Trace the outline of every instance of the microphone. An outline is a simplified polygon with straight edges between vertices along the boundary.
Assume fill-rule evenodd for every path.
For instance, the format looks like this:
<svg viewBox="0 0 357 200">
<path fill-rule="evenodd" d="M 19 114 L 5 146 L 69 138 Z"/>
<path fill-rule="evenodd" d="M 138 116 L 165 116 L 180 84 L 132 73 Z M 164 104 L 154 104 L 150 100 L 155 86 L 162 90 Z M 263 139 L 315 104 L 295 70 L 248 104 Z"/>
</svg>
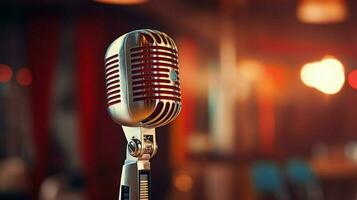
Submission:
<svg viewBox="0 0 357 200">
<path fill-rule="evenodd" d="M 181 111 L 181 95 L 179 79 L 179 71 L 177 46 L 171 38 L 163 32 L 147 29 L 140 29 L 124 34 L 111 43 L 106 52 L 105 59 L 105 70 L 106 88 L 108 111 L 111 117 L 114 121 L 122 126 L 128 143 L 127 148 L 127 154 L 122 172 L 119 199 L 124 200 L 151 199 L 150 188 L 150 164 L 149 160 L 155 155 L 157 148 L 155 133 L 155 128 L 166 125 L 175 119 Z"/>
</svg>

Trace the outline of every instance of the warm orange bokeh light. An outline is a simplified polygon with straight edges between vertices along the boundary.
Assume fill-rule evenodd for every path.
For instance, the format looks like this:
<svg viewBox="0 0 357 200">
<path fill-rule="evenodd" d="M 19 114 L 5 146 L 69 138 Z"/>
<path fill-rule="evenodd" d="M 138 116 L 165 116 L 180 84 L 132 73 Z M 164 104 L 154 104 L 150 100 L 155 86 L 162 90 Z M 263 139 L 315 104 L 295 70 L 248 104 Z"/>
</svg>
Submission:
<svg viewBox="0 0 357 200">
<path fill-rule="evenodd" d="M 3 64 L 0 64 L 0 82 L 4 83 L 10 81 L 12 77 L 13 72 L 12 72 L 11 68 L 7 65 Z"/>
<path fill-rule="evenodd" d="M 192 177 L 186 174 L 179 174 L 175 176 L 173 181 L 175 186 L 178 191 L 183 192 L 187 192 L 192 189 L 193 185 L 193 181 Z"/>
<path fill-rule="evenodd" d="M 351 87 L 355 89 L 357 89 L 357 70 L 353 70 L 352 73 L 351 71 L 348 77 L 348 81 Z"/>
<path fill-rule="evenodd" d="M 138 4 L 147 2 L 149 0 L 93 0 L 99 3 L 110 4 L 116 4 L 121 5 L 119 4 L 125 5 Z"/>
<path fill-rule="evenodd" d="M 297 16 L 299 20 L 305 23 L 316 24 L 322 24 L 342 22 L 346 19 L 348 14 L 347 7 L 345 0 L 300 0 L 297 10 Z"/>
<path fill-rule="evenodd" d="M 17 81 L 19 85 L 24 86 L 29 86 L 32 82 L 32 74 L 30 70 L 26 68 L 22 68 L 18 70 L 16 76 L 16 81 Z"/>
</svg>

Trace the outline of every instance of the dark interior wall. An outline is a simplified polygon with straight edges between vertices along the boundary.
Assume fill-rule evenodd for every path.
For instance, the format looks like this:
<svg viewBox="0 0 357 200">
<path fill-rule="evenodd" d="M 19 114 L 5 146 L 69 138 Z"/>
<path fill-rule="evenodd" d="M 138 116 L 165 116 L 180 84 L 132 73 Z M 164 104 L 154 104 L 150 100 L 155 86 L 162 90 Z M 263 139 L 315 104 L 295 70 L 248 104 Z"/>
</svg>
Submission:
<svg viewBox="0 0 357 200">
<path fill-rule="evenodd" d="M 125 138 L 119 125 L 115 124 L 107 115 L 104 97 L 104 69 L 102 62 L 105 48 L 116 38 L 128 31 L 140 28 L 156 28 L 162 30 L 170 30 L 166 25 L 161 25 L 154 20 L 144 16 L 128 8 L 116 7 L 92 3 L 74 4 L 66 4 L 36 3 L 32 4 L 22 3 L 18 5 L 3 3 L 0 9 L 5 10 L 0 16 L 1 35 L 0 44 L 0 63 L 8 64 L 14 70 L 25 66 L 33 69 L 34 81 L 29 94 L 33 103 L 30 109 L 38 112 L 34 116 L 42 115 L 48 111 L 37 111 L 39 107 L 51 105 L 45 121 L 36 121 L 46 127 L 41 131 L 44 135 L 38 135 L 39 131 L 35 128 L 33 137 L 35 152 L 34 157 L 30 158 L 35 169 L 34 177 L 37 187 L 46 176 L 73 170 L 78 171 L 85 176 L 87 189 L 92 199 L 112 199 L 116 198 L 119 186 L 120 173 L 125 154 Z M 161 151 L 159 157 L 154 160 L 159 163 L 152 171 L 160 177 L 153 186 L 154 191 L 168 190 L 169 170 L 168 151 Z M 54 61 L 53 70 L 48 71 L 50 66 L 45 66 L 41 58 L 45 59 L 53 45 L 48 42 L 48 50 L 44 41 L 49 41 L 57 44 Z M 65 110 L 68 117 L 74 119 L 78 117 L 75 121 L 80 123 L 69 129 L 60 129 L 70 124 L 60 124 L 57 118 L 62 116 Z M 62 73 L 66 73 L 72 84 L 62 85 L 65 95 L 58 95 L 59 82 L 63 81 Z M 162 137 L 160 141 L 162 147 L 167 150 L 168 138 L 167 129 L 160 129 Z M 83 110 L 81 104 L 92 101 L 85 100 L 81 97 L 95 98 L 97 103 Z M 79 155 L 80 160 L 75 164 L 68 160 L 75 154 Z M 155 199 L 162 199 L 165 194 L 164 192 L 155 192 Z M 89 88 L 91 84 L 94 90 L 87 90 L 83 97 L 82 88 Z M 82 129 L 83 123 L 92 125 L 90 129 Z M 90 80 L 80 74 L 93 74 Z M 7 131 L 1 131 L 1 137 L 6 138 Z M 6 148 L 2 148 L 4 157 L 8 156 Z M 93 116 L 89 121 L 80 116 Z M 58 32 L 53 27 L 54 23 L 58 23 Z M 34 28 L 33 23 L 44 22 Z M 37 82 L 43 80 L 49 78 L 49 82 Z M 46 34 L 55 30 L 56 34 Z M 73 144 L 69 148 L 68 140 Z M 43 141 L 39 143 L 38 136 Z M 41 86 L 50 86 L 47 89 Z M 46 19 L 57 19 L 52 21 Z M 5 127 L 7 123 L 2 123 Z"/>
</svg>

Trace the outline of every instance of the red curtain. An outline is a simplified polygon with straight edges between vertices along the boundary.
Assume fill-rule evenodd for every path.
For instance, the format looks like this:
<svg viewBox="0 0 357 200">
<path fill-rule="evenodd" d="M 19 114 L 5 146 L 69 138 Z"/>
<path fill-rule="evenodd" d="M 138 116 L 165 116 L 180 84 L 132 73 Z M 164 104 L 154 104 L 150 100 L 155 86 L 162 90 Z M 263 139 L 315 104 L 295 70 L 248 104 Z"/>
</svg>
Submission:
<svg viewBox="0 0 357 200">
<path fill-rule="evenodd" d="M 59 21 L 57 17 L 42 17 L 30 20 L 27 27 L 27 45 L 28 65 L 32 71 L 33 75 L 33 81 L 30 90 L 32 120 L 32 126 L 34 149 L 35 162 L 34 171 L 35 179 L 34 189 L 38 187 L 47 174 L 49 165 L 49 159 L 50 143 L 49 139 L 50 117 L 51 108 L 50 101 L 54 68 L 57 62 L 59 45 Z"/>
<path fill-rule="evenodd" d="M 77 90 L 77 105 L 79 121 L 79 130 L 80 152 L 82 165 L 87 181 L 87 199 L 114 199 L 118 198 L 118 194 L 121 165 L 123 163 L 125 147 L 124 145 L 125 139 L 120 126 L 114 123 L 110 118 L 107 112 L 105 93 L 104 70 L 104 57 L 106 47 L 110 44 L 111 39 L 105 30 L 106 26 L 105 22 L 108 21 L 96 15 L 92 16 L 81 17 L 77 20 L 75 26 L 75 58 Z"/>
<path fill-rule="evenodd" d="M 122 34 L 118 29 L 122 30 L 123 24 L 119 24 L 113 20 L 109 21 L 114 29 L 111 28 L 112 35 L 107 34 L 105 30 L 105 20 L 97 15 L 82 17 L 75 21 L 74 36 L 75 56 L 76 86 L 76 98 L 78 114 L 79 140 L 79 148 L 82 166 L 86 178 L 87 188 L 87 199 L 116 199 L 118 195 L 121 168 L 125 155 L 125 138 L 120 126 L 114 123 L 107 114 L 104 84 L 104 68 L 103 64 L 105 49 L 113 39 Z M 59 19 L 55 17 L 43 17 L 31 19 L 27 27 L 28 65 L 31 69 L 33 74 L 33 80 L 30 91 L 31 95 L 31 100 L 33 124 L 33 134 L 35 161 L 35 170 L 34 168 L 35 182 L 33 188 L 37 190 L 48 172 L 50 153 L 50 136 L 49 132 L 50 126 L 52 84 L 54 68 L 57 62 L 59 46 L 59 34 L 60 30 Z"/>
</svg>

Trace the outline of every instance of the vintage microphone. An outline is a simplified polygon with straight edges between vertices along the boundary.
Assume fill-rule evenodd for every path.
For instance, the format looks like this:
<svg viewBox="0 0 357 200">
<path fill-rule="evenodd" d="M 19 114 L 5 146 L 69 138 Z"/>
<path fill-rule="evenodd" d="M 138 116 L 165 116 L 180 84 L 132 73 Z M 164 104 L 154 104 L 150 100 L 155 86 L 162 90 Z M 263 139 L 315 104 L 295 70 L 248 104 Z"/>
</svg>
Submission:
<svg viewBox="0 0 357 200">
<path fill-rule="evenodd" d="M 157 151 L 157 146 L 155 134 L 155 128 L 168 124 L 177 117 L 181 109 L 181 94 L 180 90 L 177 47 L 172 39 L 164 33 L 158 31 L 145 29 L 130 32 L 123 35 L 110 44 L 107 50 L 105 58 L 105 69 L 108 109 L 110 115 L 113 120 L 122 126 L 128 143 L 127 148 L 126 159 L 122 170 L 119 200 L 151 200 L 150 187 L 150 160 Z"/>
</svg>

